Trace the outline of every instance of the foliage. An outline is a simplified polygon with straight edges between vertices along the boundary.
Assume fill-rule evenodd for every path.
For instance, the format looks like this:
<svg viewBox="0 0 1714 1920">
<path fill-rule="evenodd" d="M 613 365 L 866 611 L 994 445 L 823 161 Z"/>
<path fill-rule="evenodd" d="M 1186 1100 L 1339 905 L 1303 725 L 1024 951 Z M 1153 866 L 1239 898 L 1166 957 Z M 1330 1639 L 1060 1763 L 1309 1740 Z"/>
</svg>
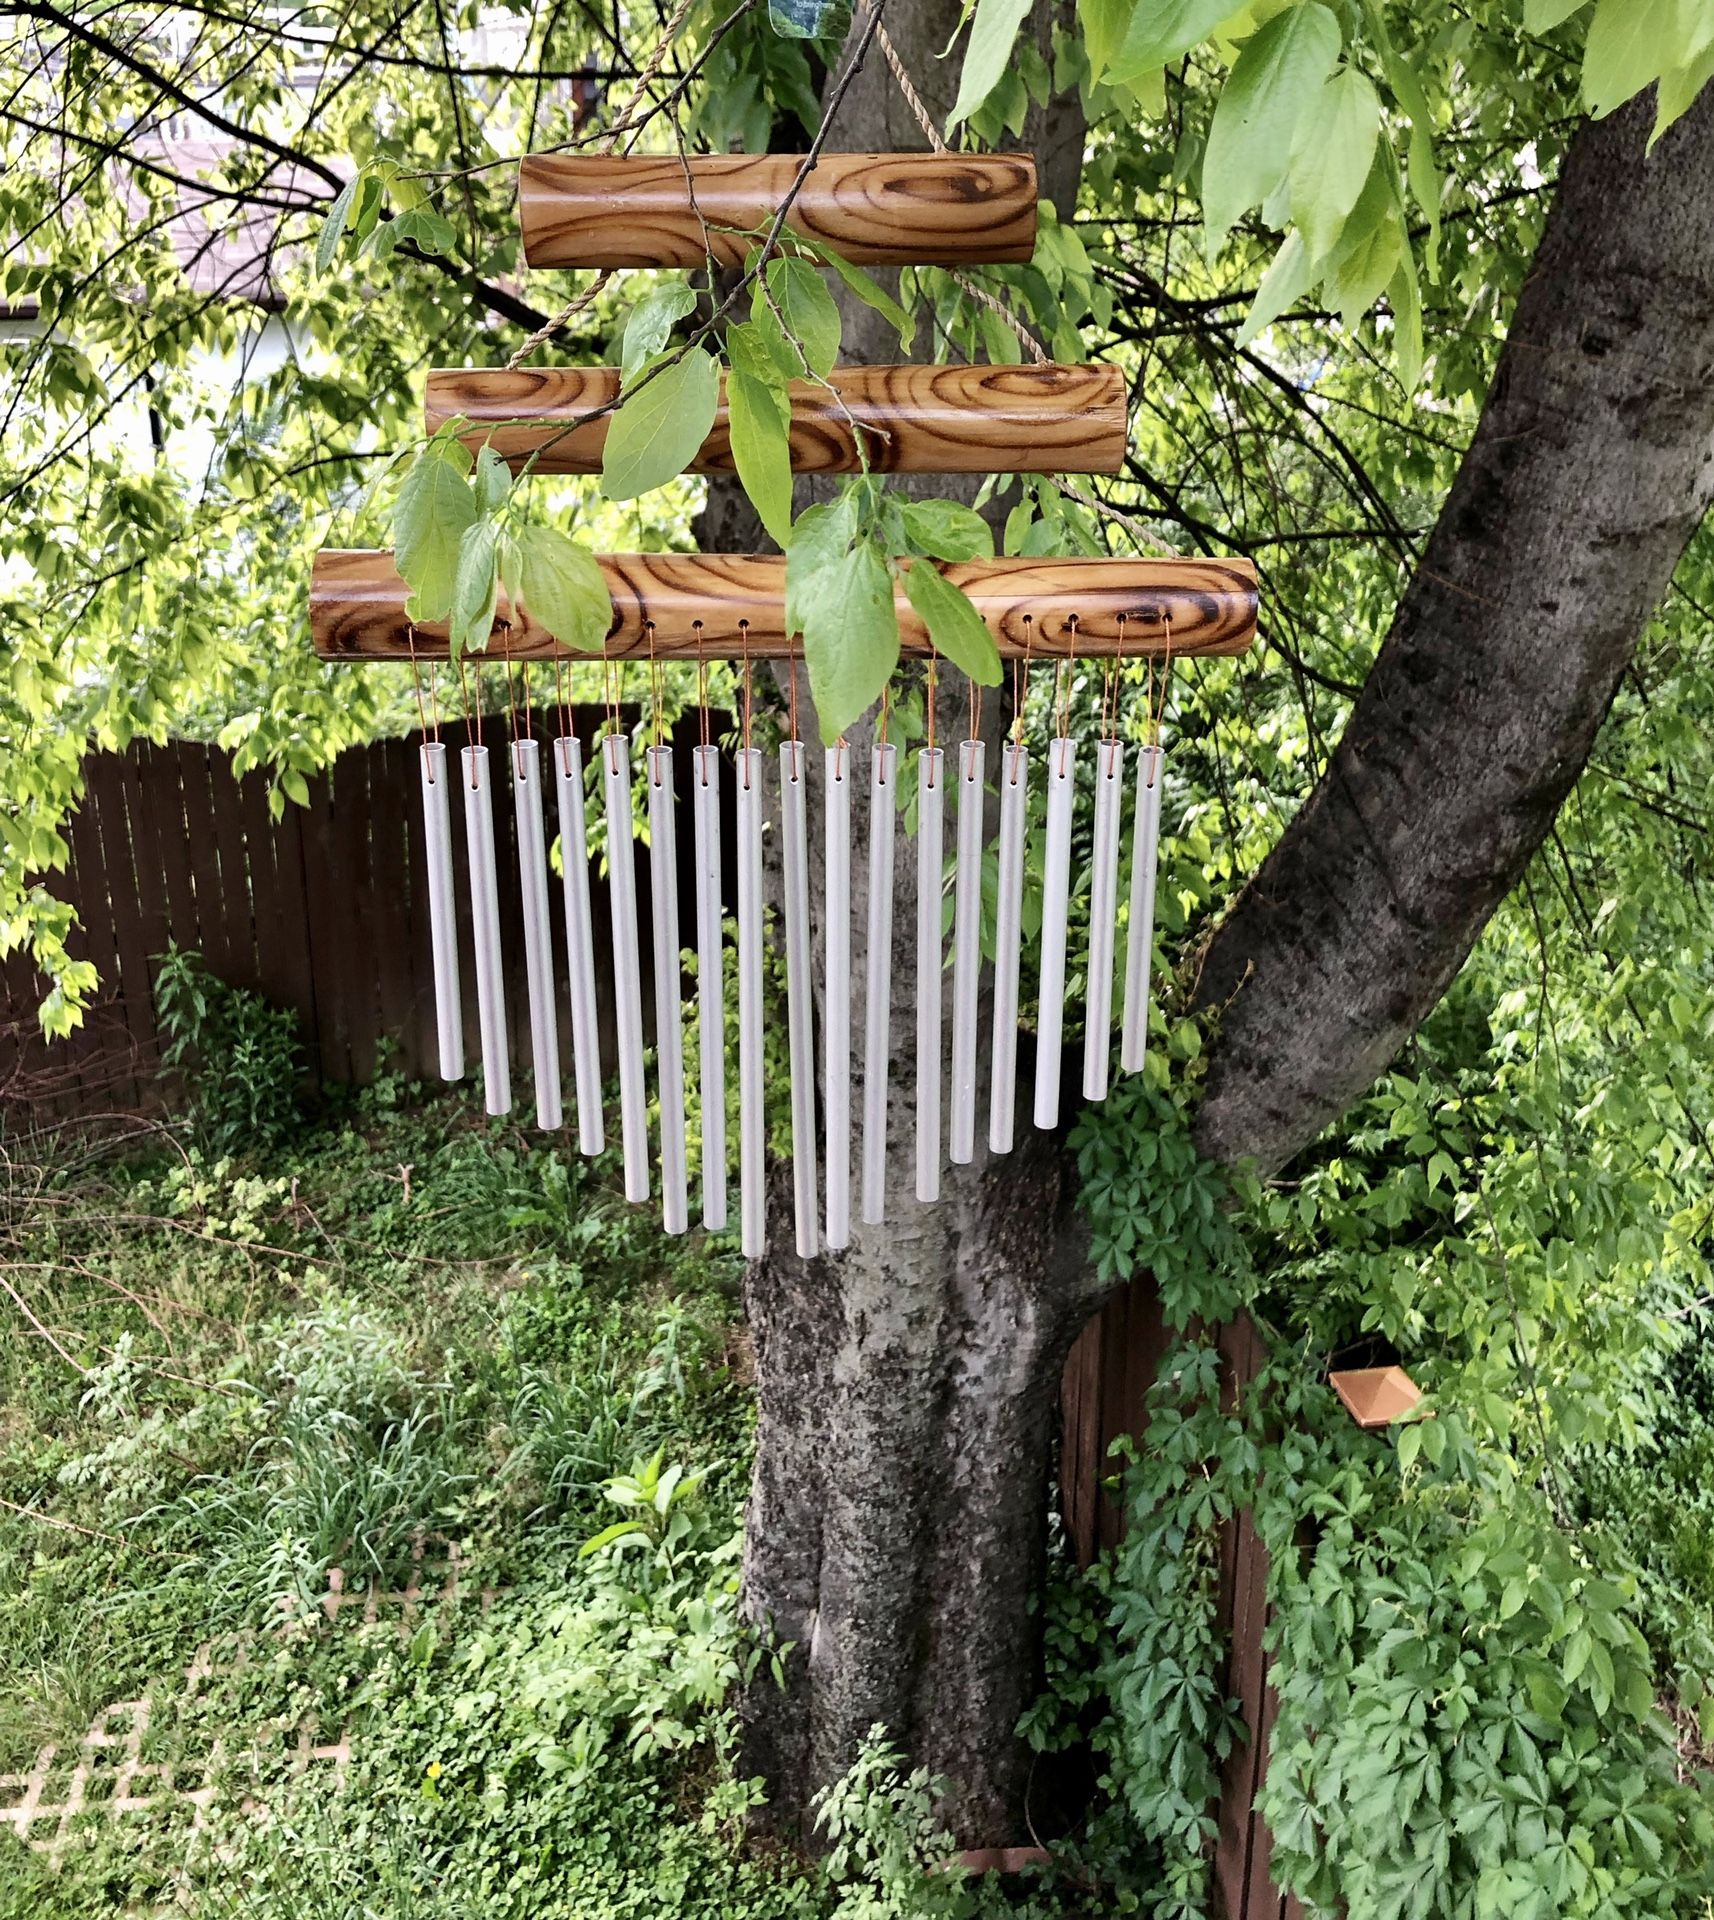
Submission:
<svg viewBox="0 0 1714 1920">
<path fill-rule="evenodd" d="M 209 971 L 198 955 L 172 947 L 156 963 L 154 994 L 157 1019 L 163 1039 L 162 1066 L 181 1077 L 190 1097 L 190 1111 L 200 1143 L 213 1156 L 270 1148 L 286 1140 L 301 1120 L 297 1093 L 302 1070 L 295 1018 L 289 1010 L 273 1006 L 260 996 L 231 986 Z"/>
</svg>

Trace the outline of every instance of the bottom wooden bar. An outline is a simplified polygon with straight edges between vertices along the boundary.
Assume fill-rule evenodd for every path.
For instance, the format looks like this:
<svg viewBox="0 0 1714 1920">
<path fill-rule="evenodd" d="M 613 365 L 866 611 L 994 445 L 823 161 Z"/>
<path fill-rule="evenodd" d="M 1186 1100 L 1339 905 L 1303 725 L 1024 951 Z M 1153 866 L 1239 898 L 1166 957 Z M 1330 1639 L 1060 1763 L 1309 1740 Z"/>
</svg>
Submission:
<svg viewBox="0 0 1714 1920">
<path fill-rule="evenodd" d="M 1039 658 L 1224 655 L 1245 652 L 1255 638 L 1257 593 L 1254 565 L 1238 559 L 999 558 L 944 566 L 941 570 L 974 601 L 1003 655 Z M 779 658 L 802 652 L 787 632 L 784 607 L 785 561 L 781 556 L 664 554 L 600 556 L 599 560 L 615 609 L 604 652 L 608 658 L 635 655 Z M 316 557 L 310 597 L 310 623 L 315 650 L 327 659 L 444 659 L 448 642 L 444 623 L 413 627 L 404 614 L 407 591 L 388 551 L 328 550 Z M 489 647 L 491 657 L 523 660 L 578 656 L 529 619 L 527 607 L 509 628 L 497 622 Z M 927 654 L 929 636 L 900 583 L 895 595 L 904 652 Z"/>
</svg>

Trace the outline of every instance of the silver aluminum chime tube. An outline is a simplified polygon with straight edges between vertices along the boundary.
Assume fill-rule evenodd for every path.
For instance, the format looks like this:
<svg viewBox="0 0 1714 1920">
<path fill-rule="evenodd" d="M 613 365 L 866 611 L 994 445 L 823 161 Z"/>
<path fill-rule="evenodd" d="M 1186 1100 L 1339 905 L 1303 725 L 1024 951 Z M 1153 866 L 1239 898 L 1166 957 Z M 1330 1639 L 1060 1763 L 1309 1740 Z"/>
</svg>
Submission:
<svg viewBox="0 0 1714 1920">
<path fill-rule="evenodd" d="M 851 756 L 844 740 L 824 752 L 824 1008 L 825 1236 L 829 1250 L 842 1250 L 850 1243 L 851 1122 L 850 1117 L 851 1044 Z"/>
<path fill-rule="evenodd" d="M 513 739 L 511 753 L 532 1052 L 538 1128 L 556 1130 L 562 1123 L 558 1030 L 547 878 L 545 826 L 539 747 L 533 739 Z"/>
<path fill-rule="evenodd" d="M 942 1029 L 942 928 L 944 751 L 924 748 L 918 752 L 916 1087 L 916 1194 L 919 1202 L 933 1202 L 939 1198 L 941 1159 Z"/>
<path fill-rule="evenodd" d="M 626 1198 L 633 1202 L 647 1201 L 650 1195 L 635 863 L 633 836 L 629 741 L 623 733 L 611 730 L 600 741 L 602 764 L 616 992 L 622 1152 Z"/>
<path fill-rule="evenodd" d="M 737 798 L 737 937 L 739 1004 L 740 1223 L 742 1252 L 746 1258 L 759 1258 L 766 1252 L 766 1137 L 764 1097 L 762 858 L 763 791 L 762 786 L 763 755 L 761 749 L 744 748 L 735 755 Z"/>
<path fill-rule="evenodd" d="M 456 917 L 452 878 L 452 849 L 446 748 L 437 741 L 425 741 L 420 747 L 420 762 L 427 887 L 435 992 L 439 1070 L 443 1079 L 454 1082 L 463 1076 L 465 1065 Z"/>
<path fill-rule="evenodd" d="M 819 1251 L 815 1117 L 815 1068 L 807 836 L 807 757 L 801 740 L 788 739 L 780 745 L 783 902 L 786 964 L 791 1128 L 796 1246 L 800 1258 L 813 1258 Z"/>
<path fill-rule="evenodd" d="M 696 917 L 698 972 L 699 1100 L 701 1125 L 702 1222 L 709 1231 L 721 1231 L 727 1226 L 724 993 L 724 956 L 720 891 L 721 859 L 719 753 L 711 744 L 693 749 L 693 808 L 695 833 Z"/>
<path fill-rule="evenodd" d="M 969 1164 L 974 1159 L 977 1097 L 977 1039 L 981 960 L 981 923 L 984 828 L 985 744 L 974 736 L 960 743 L 958 769 L 957 855 L 954 894 L 954 940 L 950 1108 L 948 1132 L 948 1159 L 955 1164 Z"/>
<path fill-rule="evenodd" d="M 1049 741 L 1047 761 L 1047 813 L 1038 1000 L 1037 1043 L 1033 1120 L 1038 1129 L 1053 1129 L 1058 1123 L 1066 970 L 1072 822 L 1074 801 L 1075 742 L 1062 734 Z"/>
<path fill-rule="evenodd" d="M 1163 754 L 1158 744 L 1141 748 L 1138 757 L 1120 1066 L 1127 1074 L 1141 1071 L 1145 1063 L 1149 1021 L 1149 999 L 1162 790 Z"/>
<path fill-rule="evenodd" d="M 604 1145 L 602 1090 L 582 752 L 577 737 L 567 731 L 555 741 L 555 768 L 560 830 L 564 915 L 580 1152 L 587 1156 L 599 1155 Z"/>
<path fill-rule="evenodd" d="M 1024 866 L 1027 823 L 1029 758 L 1020 737 L 1009 738 L 1001 754 L 1000 805 L 996 917 L 996 950 L 991 1060 L 989 1143 L 991 1152 L 1001 1156 L 1013 1150 Z"/>
<path fill-rule="evenodd" d="M 665 1231 L 674 1235 L 688 1231 L 687 1156 L 681 1014 L 682 1003 L 673 753 L 669 745 L 653 745 L 646 750 L 650 832 L 651 913 L 655 980 L 657 1081 L 661 1147 L 662 1218 Z"/>
<path fill-rule="evenodd" d="M 492 796 L 488 748 L 473 743 L 462 751 L 465 825 L 475 953 L 486 1112 L 496 1116 L 509 1112 L 512 1105 L 499 917 Z"/>
<path fill-rule="evenodd" d="M 869 803 L 869 872 L 866 957 L 861 1217 L 865 1224 L 881 1224 L 885 1217 L 885 1183 L 891 1010 L 893 897 L 897 778 L 897 747 L 883 742 L 872 751 Z"/>
<path fill-rule="evenodd" d="M 1124 761 L 1124 744 L 1114 737 L 1097 741 L 1082 1092 L 1088 1101 L 1104 1101 L 1109 1088 L 1113 990 Z"/>
</svg>

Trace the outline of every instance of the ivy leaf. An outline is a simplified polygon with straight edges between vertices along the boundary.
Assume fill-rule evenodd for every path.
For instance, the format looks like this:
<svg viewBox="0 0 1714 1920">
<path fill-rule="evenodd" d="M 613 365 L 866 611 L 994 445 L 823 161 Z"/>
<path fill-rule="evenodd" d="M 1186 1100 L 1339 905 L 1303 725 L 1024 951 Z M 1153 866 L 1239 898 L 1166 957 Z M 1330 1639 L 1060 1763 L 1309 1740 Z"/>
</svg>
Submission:
<svg viewBox="0 0 1714 1920">
<path fill-rule="evenodd" d="M 1175 61 L 1202 42 L 1235 11 L 1231 0 L 1139 0 L 1112 60 L 1109 78 L 1117 84 L 1133 85 L 1151 73 Z"/>
<path fill-rule="evenodd" d="M 1212 258 L 1241 215 L 1267 199 L 1285 176 L 1299 124 L 1336 63 L 1343 43 L 1338 19 L 1318 0 L 1303 0 L 1260 27 L 1239 54 L 1216 107 L 1203 165 L 1202 187 L 1206 250 Z"/>
<path fill-rule="evenodd" d="M 752 319 L 763 333 L 778 336 L 783 322 L 785 334 L 795 341 L 811 374 L 824 378 L 837 359 L 843 329 L 838 310 L 821 276 L 807 260 L 790 257 L 770 260 L 765 273 L 766 292 L 760 284 L 753 291 Z"/>
<path fill-rule="evenodd" d="M 937 650 L 972 679 L 984 685 L 999 685 L 1002 676 L 998 648 L 981 616 L 966 595 L 943 576 L 931 562 L 914 559 L 904 577 L 909 602 L 923 620 Z"/>
<path fill-rule="evenodd" d="M 393 538 L 396 568 L 412 591 L 405 605 L 408 618 L 421 624 L 446 618 L 450 612 L 462 536 L 477 517 L 476 500 L 451 449 L 463 454 L 456 442 L 433 442 L 406 472 L 393 512 Z"/>
<path fill-rule="evenodd" d="M 612 622 L 612 602 L 596 558 L 558 529 L 542 525 L 527 525 L 517 534 L 507 565 L 515 575 L 516 596 L 531 618 L 564 644 L 592 653 L 602 649 Z"/>
<path fill-rule="evenodd" d="M 628 386 L 648 362 L 665 349 L 674 326 L 695 309 L 697 295 L 684 280 L 670 278 L 653 285 L 633 309 L 627 321 L 621 348 L 622 379 Z"/>
<path fill-rule="evenodd" d="M 899 336 L 901 352 L 908 353 L 914 339 L 916 319 L 868 273 L 843 259 L 834 249 L 819 241 L 804 235 L 793 235 L 795 244 L 810 253 L 833 271 L 852 294 L 893 325 Z"/>
<path fill-rule="evenodd" d="M 1030 11 L 1031 0 L 978 0 L 966 50 L 958 94 L 948 122 L 949 128 L 963 123 L 988 98 L 1007 71 L 1020 26 Z"/>
<path fill-rule="evenodd" d="M 1592 117 L 1603 118 L 1679 63 L 1680 36 L 1679 0 L 1599 0 L 1588 30 L 1582 75 L 1583 99 Z"/>
<path fill-rule="evenodd" d="M 877 543 L 864 537 L 847 553 L 801 578 L 792 619 L 800 621 L 807 667 L 825 744 L 832 744 L 877 700 L 898 664 L 899 630 L 891 575 Z"/>
<path fill-rule="evenodd" d="M 726 384 L 730 444 L 738 477 L 770 536 L 784 549 L 791 541 L 792 477 L 789 438 L 790 403 L 773 383 L 742 367 L 735 360 Z"/>
<path fill-rule="evenodd" d="M 900 503 L 905 534 L 911 551 L 951 562 L 993 558 L 994 548 L 992 531 L 985 520 L 972 509 L 954 501 L 937 499 L 922 500 L 907 498 Z"/>
<path fill-rule="evenodd" d="M 1291 215 L 1303 234 L 1312 260 L 1319 261 L 1328 253 L 1367 182 L 1380 132 L 1381 104 L 1372 82 L 1356 68 L 1345 67 L 1326 83 L 1299 128 L 1289 168 Z"/>
<path fill-rule="evenodd" d="M 679 360 L 667 362 L 620 406 L 609 423 L 603 458 L 602 489 L 609 499 L 622 500 L 635 497 L 679 475 L 694 457 L 715 422 L 720 390 L 719 365 L 706 350 L 694 346 Z"/>
<path fill-rule="evenodd" d="M 498 592 L 498 530 L 493 520 L 479 519 L 466 528 L 460 544 L 450 610 L 449 641 L 454 661 L 469 648 L 485 646 L 493 628 Z"/>
</svg>

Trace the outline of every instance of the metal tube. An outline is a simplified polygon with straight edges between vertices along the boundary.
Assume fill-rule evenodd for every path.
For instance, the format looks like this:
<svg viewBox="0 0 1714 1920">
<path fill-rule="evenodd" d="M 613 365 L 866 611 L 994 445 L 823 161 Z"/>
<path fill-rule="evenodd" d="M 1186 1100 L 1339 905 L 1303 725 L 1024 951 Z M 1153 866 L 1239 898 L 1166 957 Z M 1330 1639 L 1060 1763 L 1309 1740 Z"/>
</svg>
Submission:
<svg viewBox="0 0 1714 1920">
<path fill-rule="evenodd" d="M 815 1125 L 814 1053 L 808 881 L 805 755 L 802 741 L 786 740 L 780 745 L 782 842 L 793 1175 L 797 1253 L 802 1258 L 813 1258 L 819 1251 Z"/>
<path fill-rule="evenodd" d="M 865 1224 L 880 1224 L 884 1221 L 892 969 L 892 926 L 897 774 L 897 747 L 887 744 L 873 749 L 869 801 L 869 880 L 866 954 L 863 1151 L 861 1217 Z"/>
<path fill-rule="evenodd" d="M 919 1202 L 932 1202 L 939 1198 L 941 1150 L 942 1036 L 942 913 L 944 777 L 944 751 L 922 749 L 917 753 L 919 794 L 917 920 L 916 1192 Z"/>
<path fill-rule="evenodd" d="M 637 1203 L 650 1196 L 634 847 L 633 840 L 629 740 L 623 733 L 609 732 L 601 742 L 617 1017 L 622 1153 L 626 1199 Z"/>
<path fill-rule="evenodd" d="M 1074 798 L 1075 742 L 1061 735 L 1049 743 L 1047 771 L 1047 821 L 1038 1003 L 1034 1122 L 1039 1129 L 1051 1129 L 1058 1124 L 1060 1067 L 1062 1046 L 1070 868 L 1070 848 Z"/>
<path fill-rule="evenodd" d="M 436 1006 L 439 1070 L 444 1081 L 461 1079 L 465 1066 L 456 918 L 453 901 L 449 782 L 446 748 L 438 743 L 424 742 L 420 749 L 423 825 L 427 875 L 427 890 Z"/>
<path fill-rule="evenodd" d="M 1109 1089 L 1113 987 L 1124 763 L 1124 746 L 1117 738 L 1097 742 L 1088 967 L 1082 1092 L 1088 1101 L 1103 1101 Z"/>
<path fill-rule="evenodd" d="M 981 929 L 985 747 L 980 738 L 962 741 L 959 756 L 957 851 L 954 908 L 953 1026 L 948 1158 L 955 1164 L 968 1164 L 974 1159 L 976 1122 L 977 1034 L 981 962 Z"/>
<path fill-rule="evenodd" d="M 1143 1069 L 1147 1049 L 1155 899 L 1163 774 L 1163 750 L 1157 746 L 1141 748 L 1138 760 L 1126 957 L 1126 972 L 1120 1065 L 1128 1074 Z"/>
<path fill-rule="evenodd" d="M 850 1242 L 851 1125 L 850 1120 L 851 1033 L 850 926 L 851 778 L 849 749 L 842 742 L 824 751 L 825 954 L 824 1072 L 826 1239 L 829 1249 L 844 1249 Z"/>
<path fill-rule="evenodd" d="M 724 958 L 720 893 L 721 865 L 719 751 L 711 745 L 693 749 L 693 804 L 695 836 L 701 1137 L 702 1222 L 709 1231 L 721 1231 L 727 1226 L 724 988 Z"/>
<path fill-rule="evenodd" d="M 569 733 L 555 740 L 555 757 L 571 1023 L 580 1151 L 589 1157 L 600 1153 L 604 1145 L 601 1074 L 582 755 L 579 741 Z"/>
<path fill-rule="evenodd" d="M 563 1120 L 550 913 L 548 899 L 543 796 L 538 744 L 532 739 L 513 740 L 511 752 L 532 1054 L 538 1129 L 559 1129 Z"/>
<path fill-rule="evenodd" d="M 660 1122 L 663 1229 L 671 1235 L 688 1231 L 687 1169 L 678 888 L 672 749 L 664 745 L 651 747 L 645 752 L 649 793 L 651 896 L 655 986 L 657 1077 Z"/>
<path fill-rule="evenodd" d="M 465 825 L 474 937 L 486 1112 L 493 1116 L 508 1113 L 511 1107 L 508 1042 L 498 908 L 491 784 L 486 746 L 468 746 L 462 751 Z"/>
<path fill-rule="evenodd" d="M 749 747 L 736 753 L 737 805 L 737 943 L 739 988 L 740 1172 L 741 1251 L 746 1258 L 761 1258 L 766 1250 L 765 1094 L 763 1020 L 762 833 L 763 819 L 762 750 Z"/>
<path fill-rule="evenodd" d="M 995 969 L 991 1066 L 989 1145 L 994 1154 L 1010 1153 L 1014 1140 L 1022 902 L 1028 802 L 1028 756 L 1020 743 L 1012 739 L 1002 750 L 1001 762 Z"/>
</svg>

